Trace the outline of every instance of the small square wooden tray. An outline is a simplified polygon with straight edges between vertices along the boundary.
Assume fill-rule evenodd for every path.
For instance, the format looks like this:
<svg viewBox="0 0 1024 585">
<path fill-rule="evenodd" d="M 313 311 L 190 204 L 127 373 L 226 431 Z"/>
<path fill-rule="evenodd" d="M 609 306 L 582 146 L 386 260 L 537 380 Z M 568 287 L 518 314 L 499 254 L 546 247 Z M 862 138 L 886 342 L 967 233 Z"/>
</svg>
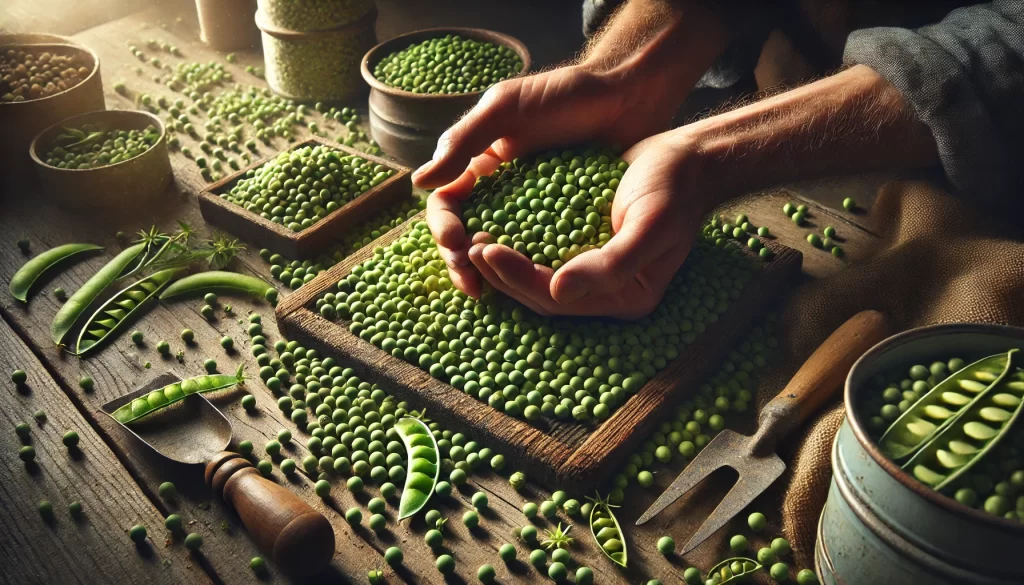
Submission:
<svg viewBox="0 0 1024 585">
<path fill-rule="evenodd" d="M 757 316 L 774 300 L 798 280 L 803 255 L 772 240 L 761 240 L 775 253 L 717 321 L 708 325 L 697 341 L 633 395 L 605 421 L 585 423 L 544 419 L 532 423 L 507 415 L 352 334 L 344 324 L 328 320 L 314 310 L 315 301 L 351 271 L 354 266 L 371 257 L 375 248 L 391 244 L 426 215 L 423 211 L 361 249 L 282 300 L 276 310 L 278 327 L 287 335 L 355 369 L 358 376 L 409 402 L 416 409 L 426 408 L 429 417 L 442 423 L 446 428 L 471 435 L 505 455 L 509 465 L 548 486 L 590 493 L 618 468 L 660 422 L 670 416 L 681 399 L 697 389 Z"/>
<path fill-rule="evenodd" d="M 313 137 L 288 148 L 287 153 L 306 146 L 323 145 L 348 155 L 354 155 L 397 171 L 390 178 L 366 191 L 301 232 L 294 232 L 236 204 L 221 198 L 219 194 L 226 192 L 250 170 L 257 168 L 277 157 L 280 152 L 262 159 L 211 185 L 199 195 L 199 205 L 203 218 L 208 222 L 258 246 L 270 249 L 291 259 L 301 259 L 311 257 L 342 238 L 346 230 L 353 229 L 362 221 L 382 211 L 411 193 L 411 170 L 381 158 L 363 153 L 335 142 L 317 137 Z"/>
</svg>

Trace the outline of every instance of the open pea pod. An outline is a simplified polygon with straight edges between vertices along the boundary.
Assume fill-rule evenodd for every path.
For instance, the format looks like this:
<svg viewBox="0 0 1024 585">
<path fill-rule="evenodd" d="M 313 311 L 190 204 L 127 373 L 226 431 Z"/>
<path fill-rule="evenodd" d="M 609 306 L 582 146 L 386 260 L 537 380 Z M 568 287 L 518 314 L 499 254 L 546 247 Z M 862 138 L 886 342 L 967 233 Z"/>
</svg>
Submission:
<svg viewBox="0 0 1024 585">
<path fill-rule="evenodd" d="M 13 297 L 22 302 L 27 302 L 28 295 L 33 285 L 46 273 L 58 265 L 72 258 L 79 258 L 84 257 L 86 253 L 104 250 L 101 246 L 82 243 L 73 243 L 54 247 L 39 254 L 29 260 L 15 273 L 10 282 L 9 289 Z"/>
<path fill-rule="evenodd" d="M 960 477 L 980 461 L 1007 435 L 1024 409 L 1024 369 L 1016 368 L 1006 375 L 982 397 L 967 407 L 955 421 L 940 432 L 911 458 L 903 467 L 920 481 L 940 491 L 953 484 Z"/>
<path fill-rule="evenodd" d="M 878 443 L 883 452 L 894 461 L 899 462 L 911 457 L 924 445 L 955 420 L 964 410 L 980 399 L 1010 371 L 1011 364 L 1010 353 L 1001 353 L 974 362 L 949 377 L 932 388 L 891 424 Z"/>
<path fill-rule="evenodd" d="M 83 325 L 76 344 L 76 355 L 83 356 L 98 348 L 104 343 L 113 339 L 131 322 L 145 311 L 160 291 L 182 273 L 183 268 L 162 270 L 134 283 L 116 294 L 100 306 L 94 314 Z"/>
<path fill-rule="evenodd" d="M 708 575 L 709 579 L 716 575 L 719 577 L 718 585 L 727 585 L 733 583 L 744 582 L 749 580 L 750 576 L 758 572 L 764 567 L 761 563 L 754 559 L 745 557 L 733 557 L 722 561 L 709 570 Z"/>
<path fill-rule="evenodd" d="M 628 549 L 624 533 L 611 509 L 613 507 L 606 499 L 597 494 L 595 498 L 588 498 L 593 504 L 589 520 L 592 534 L 605 556 L 622 567 L 627 567 L 628 557 Z"/>
<path fill-rule="evenodd" d="M 203 393 L 230 388 L 244 382 L 244 363 L 237 368 L 236 374 L 217 374 L 200 376 L 186 379 L 153 391 L 122 406 L 113 412 L 111 416 L 120 423 L 125 424 L 131 423 L 183 399 L 192 394 Z"/>
<path fill-rule="evenodd" d="M 412 516 L 424 508 L 433 494 L 440 475 L 441 463 L 440 450 L 433 435 L 424 422 L 417 418 L 405 417 L 395 423 L 395 427 L 407 450 L 408 471 L 399 506 L 399 520 Z"/>
<path fill-rule="evenodd" d="M 91 304 L 119 277 L 126 266 L 130 265 L 145 248 L 145 244 L 136 244 L 124 250 L 100 269 L 71 296 L 58 311 L 51 324 L 51 338 L 55 344 L 61 345 L 66 335 Z"/>
</svg>

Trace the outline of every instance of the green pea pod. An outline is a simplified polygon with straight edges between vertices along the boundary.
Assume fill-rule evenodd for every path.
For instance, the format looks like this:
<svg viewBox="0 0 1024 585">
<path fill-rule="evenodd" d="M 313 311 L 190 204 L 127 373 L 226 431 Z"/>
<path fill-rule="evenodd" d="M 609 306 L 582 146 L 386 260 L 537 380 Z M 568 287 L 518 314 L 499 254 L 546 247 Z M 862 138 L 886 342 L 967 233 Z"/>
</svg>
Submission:
<svg viewBox="0 0 1024 585">
<path fill-rule="evenodd" d="M 184 271 L 180 269 L 169 269 L 155 273 L 134 283 L 116 294 L 100 306 L 96 311 L 83 325 L 76 344 L 76 354 L 81 357 L 98 348 L 105 342 L 113 339 L 129 323 L 143 312 L 160 291 Z"/>
<path fill-rule="evenodd" d="M 276 297 L 276 289 L 267 282 L 255 277 L 232 272 L 220 271 L 207 271 L 185 277 L 177 281 L 163 291 L 159 297 L 162 301 L 183 297 L 202 295 L 211 292 L 235 292 L 242 293 L 257 297 L 267 298 L 272 290 Z"/>
<path fill-rule="evenodd" d="M 597 494 L 595 498 L 586 498 L 593 503 L 589 520 L 592 534 L 605 556 L 622 567 L 627 567 L 628 559 L 628 547 L 621 527 L 611 510 L 612 506 L 607 499 Z"/>
<path fill-rule="evenodd" d="M 914 455 L 924 445 L 954 421 L 967 408 L 981 398 L 1010 371 L 1010 353 L 1002 353 L 982 359 L 967 366 L 932 388 L 891 424 L 878 443 L 883 452 L 894 461 L 899 462 Z"/>
<path fill-rule="evenodd" d="M 708 573 L 708 578 L 711 579 L 713 575 L 717 574 L 721 580 L 718 584 L 723 585 L 745 581 L 751 575 L 761 570 L 764 566 L 755 559 L 744 557 L 733 557 L 722 561 L 713 567 Z M 738 562 L 741 566 L 739 571 L 733 570 L 732 565 Z"/>
<path fill-rule="evenodd" d="M 441 461 L 440 450 L 433 435 L 427 426 L 419 419 L 405 416 L 394 425 L 406 448 L 407 452 L 408 469 L 399 507 L 399 521 L 413 515 L 424 508 L 433 494 L 440 475 Z"/>
<path fill-rule="evenodd" d="M 1024 409 L 1024 370 L 1014 367 L 1012 372 L 1004 376 L 978 399 L 965 408 L 953 423 L 947 426 L 913 456 L 903 467 L 924 483 L 940 491 L 954 484 L 956 480 L 985 458 L 1009 432 Z M 1016 351 L 1010 351 L 1010 359 L 1012 363 Z"/>
<path fill-rule="evenodd" d="M 114 419 L 123 424 L 128 424 L 179 401 L 192 394 L 203 393 L 230 388 L 243 383 L 245 379 L 244 372 L 244 363 L 237 368 L 236 374 L 217 374 L 200 376 L 183 380 L 153 391 L 141 397 L 137 398 L 115 410 L 111 415 Z"/>
<path fill-rule="evenodd" d="M 73 257 L 79 257 L 88 252 L 100 251 L 104 248 L 91 244 L 73 243 L 55 247 L 39 254 L 28 261 L 15 273 L 11 280 L 9 288 L 12 296 L 19 301 L 26 302 L 31 288 L 39 278 L 59 264 Z"/>
<path fill-rule="evenodd" d="M 98 271 L 69 298 L 56 314 L 51 325 L 51 337 L 56 345 L 61 345 L 64 338 L 81 316 L 96 299 L 118 278 L 125 266 L 129 265 L 144 249 L 145 244 L 138 244 L 125 249 Z"/>
</svg>

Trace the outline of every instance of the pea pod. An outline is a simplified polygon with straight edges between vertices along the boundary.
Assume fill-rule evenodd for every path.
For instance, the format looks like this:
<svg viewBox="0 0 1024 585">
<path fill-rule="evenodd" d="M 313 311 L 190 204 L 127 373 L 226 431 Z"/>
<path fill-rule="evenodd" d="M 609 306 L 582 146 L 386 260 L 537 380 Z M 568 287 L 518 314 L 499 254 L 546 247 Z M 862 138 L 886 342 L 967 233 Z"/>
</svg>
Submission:
<svg viewBox="0 0 1024 585">
<path fill-rule="evenodd" d="M 745 581 L 749 576 L 761 570 L 764 566 L 755 559 L 744 557 L 733 557 L 722 561 L 713 567 L 708 573 L 709 581 L 716 573 L 720 579 L 719 585 L 725 585 L 731 583 L 736 583 Z"/>
<path fill-rule="evenodd" d="M 145 248 L 145 244 L 137 244 L 125 249 L 99 270 L 70 297 L 56 314 L 51 325 L 51 337 L 56 345 L 60 345 L 67 334 L 85 311 L 119 276 L 122 272 Z"/>
<path fill-rule="evenodd" d="M 894 421 L 878 442 L 879 446 L 888 457 L 898 462 L 912 456 L 924 445 L 960 416 L 963 411 L 982 397 L 1010 371 L 1010 353 L 994 355 L 972 363 L 933 387 L 910 408 Z"/>
<path fill-rule="evenodd" d="M 441 461 L 440 450 L 433 435 L 427 426 L 418 418 L 406 417 L 396 422 L 395 427 L 405 446 L 407 453 L 408 469 L 399 507 L 399 520 L 409 517 L 423 509 L 433 494 L 440 475 Z"/>
<path fill-rule="evenodd" d="M 1024 405 L 1024 370 L 1015 367 L 1012 372 L 1004 376 L 978 399 L 965 408 L 953 423 L 947 426 L 913 456 L 903 467 L 914 475 L 917 479 L 939 491 L 951 485 L 980 461 L 1007 435 L 1019 417 Z M 1010 352 L 1011 363 L 1015 352 Z"/>
<path fill-rule="evenodd" d="M 36 281 L 53 268 L 63 262 L 73 257 L 80 256 L 87 252 L 102 251 L 102 247 L 97 245 L 80 243 L 73 243 L 55 247 L 39 254 L 28 261 L 15 273 L 10 282 L 9 289 L 14 298 L 23 302 L 27 301 L 29 291 Z"/>
<path fill-rule="evenodd" d="M 99 347 L 102 343 L 113 339 L 120 331 L 146 308 L 151 300 L 180 273 L 183 269 L 168 269 L 139 280 L 116 294 L 100 306 L 96 311 L 83 325 L 76 344 L 76 352 L 80 357 Z"/>
<path fill-rule="evenodd" d="M 276 289 L 267 282 L 255 277 L 237 273 L 224 271 L 207 271 L 188 276 L 181 279 L 165 289 L 159 298 L 165 300 L 196 295 L 201 295 L 211 292 L 236 292 L 243 293 L 253 296 L 270 299 L 271 290 L 276 298 Z"/>
<path fill-rule="evenodd" d="M 611 510 L 612 506 L 607 499 L 597 494 L 595 498 L 588 498 L 593 504 L 589 520 L 592 534 L 604 554 L 615 563 L 623 567 L 627 567 L 628 557 L 628 550 L 624 534 L 616 518 Z"/>
<path fill-rule="evenodd" d="M 114 411 L 111 416 L 120 423 L 125 424 L 130 423 L 177 402 L 192 394 L 209 392 L 233 387 L 244 382 L 244 363 L 237 368 L 236 374 L 217 374 L 200 376 L 186 379 L 153 391 L 122 406 Z"/>
</svg>

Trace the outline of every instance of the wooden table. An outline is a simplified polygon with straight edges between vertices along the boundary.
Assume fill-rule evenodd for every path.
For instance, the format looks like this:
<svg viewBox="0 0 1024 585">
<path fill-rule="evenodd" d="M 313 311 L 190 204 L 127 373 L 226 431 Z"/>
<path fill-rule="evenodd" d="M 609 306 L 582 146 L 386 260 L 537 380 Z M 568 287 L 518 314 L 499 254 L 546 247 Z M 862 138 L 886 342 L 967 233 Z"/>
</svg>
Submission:
<svg viewBox="0 0 1024 585">
<path fill-rule="evenodd" d="M 25 306 L 0 293 L 0 418 L 3 422 L 0 494 L 0 583 L 253 583 L 248 561 L 259 553 L 232 510 L 213 498 L 198 469 L 163 463 L 99 411 L 99 406 L 167 370 L 183 377 L 201 374 L 204 359 L 216 358 L 221 371 L 233 371 L 242 361 L 253 374 L 258 368 L 248 350 L 248 338 L 234 317 L 207 321 L 198 314 L 200 302 L 161 303 L 135 325 L 147 338 L 142 348 L 134 346 L 126 335 L 90 358 L 81 361 L 52 346 L 47 328 L 59 304 L 49 292 L 58 285 L 72 292 L 118 249 L 113 234 L 157 227 L 170 231 L 180 219 L 192 224 L 200 237 L 210 234 L 199 215 L 195 196 L 205 184 L 192 161 L 172 153 L 176 181 L 162 203 L 96 216 L 59 210 L 29 187 L 6 192 L 0 207 L 0 278 L 5 284 L 26 258 L 15 245 L 20 238 L 31 239 L 33 254 L 73 240 L 106 244 L 108 253 L 78 264 L 56 276 Z M 343 511 L 357 503 L 339 483 L 328 501 L 316 497 L 306 476 L 287 479 L 275 467 L 274 480 L 286 485 L 329 518 L 335 529 L 337 548 L 330 570 L 315 581 L 366 583 L 368 570 L 383 569 L 387 582 L 440 583 L 433 556 L 423 543 L 424 522 L 389 523 L 389 532 L 379 537 L 364 527 L 353 529 L 344 520 Z M 480 475 L 439 509 L 451 518 L 445 540 L 456 556 L 458 581 L 476 582 L 476 569 L 487 562 L 497 568 L 499 581 L 551 582 L 522 561 L 506 567 L 498 560 L 497 547 L 513 540 L 512 528 L 526 523 L 518 509 L 527 500 L 539 502 L 549 495 L 534 484 L 522 495 L 513 491 L 502 476 Z M 850 194 L 868 208 L 879 177 L 782 190 L 732 204 L 723 212 L 734 215 L 742 209 L 756 225 L 767 225 L 784 244 L 804 251 L 807 277 L 821 277 L 841 269 L 843 263 L 804 241 L 807 229 L 794 226 L 780 209 L 787 200 L 811 206 L 810 226 L 837 225 L 850 263 L 869 255 L 876 239 L 865 216 L 843 212 L 838 202 Z M 152 73 L 129 53 L 126 46 L 153 38 L 177 44 L 190 62 L 224 58 L 200 45 L 193 16 L 176 23 L 173 15 L 156 9 L 95 27 L 76 36 L 100 55 L 108 108 L 134 108 L 132 101 L 112 92 L 115 81 L 125 80 L 131 89 L 172 96 L 168 90 L 150 80 Z M 657 554 L 654 542 L 666 532 L 682 543 L 715 504 L 704 489 L 687 501 L 692 513 L 665 517 L 641 529 L 629 528 L 631 569 L 623 574 L 599 554 L 584 522 L 575 522 L 574 562 L 592 567 L 598 583 L 642 582 L 655 577 L 675 583 L 685 562 Z M 257 416 L 246 413 L 236 402 L 223 409 L 233 426 L 235 441 L 252 440 L 258 450 L 281 429 L 295 427 L 281 415 L 269 390 L 256 379 L 248 384 L 260 407 Z M 470 534 L 459 520 L 474 490 L 488 492 L 493 512 L 484 515 L 481 529 Z M 187 553 L 180 539 L 168 538 L 162 520 L 170 513 L 181 514 L 188 530 L 204 536 L 201 553 Z M 30 422 L 38 464 L 27 467 L 16 457 L 20 442 L 11 429 L 17 421 Z M 631 489 L 619 517 L 629 527 L 659 492 Z M 236 316 L 260 312 L 270 341 L 279 339 L 270 305 L 232 299 Z M 252 250 L 241 255 L 237 270 L 269 278 L 269 265 Z M 263 82 L 243 72 L 246 64 L 262 64 L 259 54 L 241 54 L 236 64 L 226 65 L 240 82 L 258 86 Z M 396 544 L 406 553 L 404 567 L 394 572 L 383 563 L 383 551 Z M 185 353 L 182 361 L 161 358 L 154 348 L 163 338 Z M 125 532 L 137 522 L 149 528 L 149 542 L 137 548 Z M 60 442 L 61 435 L 72 428 L 82 436 L 80 452 L 70 453 Z M 45 524 L 35 509 L 40 499 L 50 499 L 56 511 L 56 522 Z M 17 367 L 29 372 L 28 390 L 17 391 L 7 375 Z M 172 479 L 181 494 L 172 502 L 159 498 L 156 487 Z M 297 460 L 305 454 L 303 432 L 286 450 Z M 71 520 L 66 506 L 77 499 L 86 509 L 81 520 Z M 239 351 L 226 355 L 217 340 L 232 334 Z M 195 343 L 187 348 L 178 337 L 184 327 L 195 330 Z M 95 390 L 87 393 L 77 384 L 83 374 L 93 377 Z M 45 410 L 48 420 L 40 426 L 32 422 L 32 412 Z M 287 581 L 272 567 L 267 582 Z M 662 473 L 656 483 L 667 486 L 674 474 Z M 520 544 L 519 559 L 523 561 L 530 551 Z M 147 72 L 141 77 L 133 72 L 139 65 Z"/>
</svg>

